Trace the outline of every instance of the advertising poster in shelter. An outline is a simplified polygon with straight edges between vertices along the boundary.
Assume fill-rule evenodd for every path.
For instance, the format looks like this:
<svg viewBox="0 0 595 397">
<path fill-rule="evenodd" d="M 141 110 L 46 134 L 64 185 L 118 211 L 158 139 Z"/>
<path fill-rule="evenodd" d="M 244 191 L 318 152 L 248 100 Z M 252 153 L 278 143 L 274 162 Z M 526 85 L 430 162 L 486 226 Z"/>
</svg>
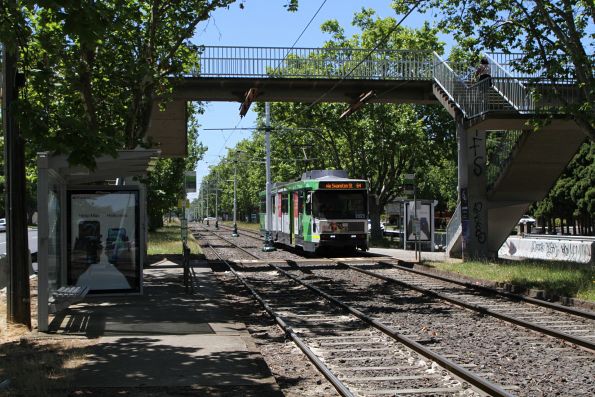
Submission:
<svg viewBox="0 0 595 397">
<path fill-rule="evenodd" d="M 70 285 L 87 286 L 92 293 L 137 292 L 140 288 L 139 208 L 139 190 L 87 191 L 68 191 L 68 239 L 69 243 L 68 256 L 68 281 Z"/>
<path fill-rule="evenodd" d="M 422 203 L 418 201 L 417 216 L 419 220 L 419 229 L 420 227 L 419 241 L 430 241 L 431 239 L 432 228 L 431 211 L 431 204 L 427 203 Z M 409 201 L 407 204 L 407 223 L 406 227 L 407 231 L 407 240 L 412 241 L 416 240 L 413 220 L 414 220 L 416 214 L 414 205 L 414 201 Z"/>
</svg>

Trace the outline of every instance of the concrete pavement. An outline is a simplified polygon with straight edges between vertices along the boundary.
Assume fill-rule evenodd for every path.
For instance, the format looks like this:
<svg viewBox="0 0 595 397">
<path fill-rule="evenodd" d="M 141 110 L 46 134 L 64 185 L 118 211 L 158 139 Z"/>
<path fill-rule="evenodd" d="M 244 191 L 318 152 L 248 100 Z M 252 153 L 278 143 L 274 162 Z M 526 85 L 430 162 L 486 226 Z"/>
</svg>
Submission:
<svg viewBox="0 0 595 397">
<path fill-rule="evenodd" d="M 191 387 L 195 389 L 216 387 L 218 391 L 238 395 L 281 396 L 275 380 L 244 325 L 233 318 L 239 314 L 222 299 L 221 293 L 209 267 L 195 267 L 197 291 L 194 295 L 185 294 L 182 284 L 182 269 L 173 262 L 164 261 L 145 269 L 144 294 L 139 296 L 107 297 L 89 297 L 82 303 L 73 306 L 54 317 L 50 324 L 50 330 L 58 334 L 87 336 L 98 340 L 91 346 L 88 361 L 75 371 L 73 385 L 78 388 L 113 387 Z"/>
</svg>

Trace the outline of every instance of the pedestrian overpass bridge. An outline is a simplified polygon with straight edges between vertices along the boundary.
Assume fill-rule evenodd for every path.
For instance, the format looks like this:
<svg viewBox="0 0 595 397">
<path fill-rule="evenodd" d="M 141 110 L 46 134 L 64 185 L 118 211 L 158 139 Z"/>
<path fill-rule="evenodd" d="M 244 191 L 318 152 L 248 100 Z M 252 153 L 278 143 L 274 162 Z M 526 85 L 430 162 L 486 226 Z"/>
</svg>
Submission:
<svg viewBox="0 0 595 397">
<path fill-rule="evenodd" d="M 318 103 L 323 102 L 344 102 L 356 107 L 366 103 L 394 103 L 441 104 L 456 121 L 459 151 L 459 204 L 447 232 L 448 251 L 454 255 L 461 254 L 466 257 L 484 257 L 495 255 L 518 220 L 531 203 L 544 197 L 585 139 L 577 124 L 561 111 L 562 104 L 576 102 L 580 96 L 571 72 L 553 80 L 544 78 L 544 73 L 523 73 L 521 66 L 521 54 L 486 54 L 491 67 L 491 81 L 469 82 L 469 66 L 450 63 L 432 51 L 367 50 L 344 48 L 214 47 L 203 47 L 196 67 L 190 75 L 174 79 L 173 101 L 162 111 L 154 110 L 148 134 L 154 141 L 160 143 L 163 153 L 185 155 L 186 119 L 185 105 L 187 101 L 226 101 L 239 102 L 244 113 L 253 101 Z M 532 131 L 527 125 L 527 120 L 550 118 L 539 131 Z"/>
</svg>

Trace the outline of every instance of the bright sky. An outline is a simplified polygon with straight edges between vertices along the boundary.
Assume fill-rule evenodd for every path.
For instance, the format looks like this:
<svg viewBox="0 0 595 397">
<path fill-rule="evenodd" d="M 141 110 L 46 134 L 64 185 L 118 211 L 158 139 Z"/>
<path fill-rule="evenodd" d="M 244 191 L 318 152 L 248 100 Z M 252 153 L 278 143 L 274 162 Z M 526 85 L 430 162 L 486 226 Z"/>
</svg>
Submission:
<svg viewBox="0 0 595 397">
<path fill-rule="evenodd" d="M 343 0 L 299 0 L 299 12 L 291 13 L 284 8 L 285 0 L 247 0 L 244 4 L 244 9 L 240 9 L 239 3 L 232 4 L 229 9 L 221 9 L 212 14 L 212 18 L 206 23 L 199 26 L 193 42 L 200 45 L 251 46 L 266 46 L 291 47 L 320 6 L 324 3 L 320 11 L 295 46 L 300 47 L 320 47 L 329 36 L 320 32 L 320 25 L 326 20 L 337 19 L 348 37 L 357 32 L 351 25 L 352 16 L 364 6 L 375 10 L 380 17 L 394 16 L 398 21 L 402 16 L 396 14 L 390 7 L 391 0 L 368 0 L 362 2 Z M 239 103 L 219 102 L 208 102 L 206 106 L 206 113 L 198 119 L 201 125 L 200 140 L 209 148 L 203 160 L 196 165 L 198 185 L 208 171 L 208 166 L 216 164 L 227 152 L 226 147 L 232 147 L 239 141 L 250 136 L 251 131 L 203 131 L 210 128 L 247 128 L 255 125 L 256 114 L 251 110 L 242 120 L 239 115 Z M 403 26 L 412 27 L 420 27 L 423 23 L 424 17 L 414 13 L 404 21 Z M 188 194 L 189 199 L 194 199 L 197 194 Z"/>
</svg>

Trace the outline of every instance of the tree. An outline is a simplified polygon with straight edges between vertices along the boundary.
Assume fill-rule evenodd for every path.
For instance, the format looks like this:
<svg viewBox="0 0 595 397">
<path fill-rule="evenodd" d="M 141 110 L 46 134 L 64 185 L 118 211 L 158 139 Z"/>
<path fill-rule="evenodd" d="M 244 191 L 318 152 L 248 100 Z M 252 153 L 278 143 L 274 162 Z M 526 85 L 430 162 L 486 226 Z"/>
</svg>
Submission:
<svg viewBox="0 0 595 397">
<path fill-rule="evenodd" d="M 453 34 L 458 43 L 467 49 L 477 52 L 487 49 L 491 51 L 522 52 L 522 56 L 514 66 L 529 74 L 536 74 L 555 82 L 561 77 L 571 76 L 577 80 L 577 102 L 568 102 L 563 90 L 555 90 L 554 94 L 562 102 L 567 113 L 572 115 L 578 124 L 591 139 L 595 139 L 595 60 L 593 53 L 595 34 L 592 27 L 595 22 L 595 6 L 592 0 L 505 0 L 483 1 L 449 0 L 424 0 L 416 3 L 420 12 L 432 12 L 439 28 Z M 393 7 L 398 11 L 408 10 L 411 5 L 410 0 L 393 0 Z M 586 51 L 587 45 L 591 46 L 591 55 Z"/>
<path fill-rule="evenodd" d="M 24 95 L 19 107 L 23 132 L 33 143 L 47 150 L 68 154 L 71 162 L 93 167 L 95 157 L 101 154 L 113 154 L 120 148 L 133 148 L 143 144 L 155 97 L 167 95 L 170 85 L 170 78 L 184 75 L 197 65 L 200 48 L 189 41 L 199 23 L 208 19 L 210 13 L 217 8 L 227 6 L 236 0 L 188 0 L 173 2 L 157 0 L 109 1 L 98 2 L 89 0 L 74 3 L 21 1 L 16 13 L 11 14 L 8 8 L 2 7 L 3 28 L 0 32 L 0 40 L 7 42 L 18 41 L 23 49 L 19 64 L 27 79 Z"/>
<path fill-rule="evenodd" d="M 589 141 L 581 146 L 580 150 L 567 167 L 552 189 L 544 199 L 533 205 L 535 216 L 544 220 L 555 218 L 566 219 L 568 224 L 574 224 L 575 219 L 579 219 L 579 226 L 583 229 L 581 233 L 591 234 L 595 216 L 595 144 Z"/>
</svg>

